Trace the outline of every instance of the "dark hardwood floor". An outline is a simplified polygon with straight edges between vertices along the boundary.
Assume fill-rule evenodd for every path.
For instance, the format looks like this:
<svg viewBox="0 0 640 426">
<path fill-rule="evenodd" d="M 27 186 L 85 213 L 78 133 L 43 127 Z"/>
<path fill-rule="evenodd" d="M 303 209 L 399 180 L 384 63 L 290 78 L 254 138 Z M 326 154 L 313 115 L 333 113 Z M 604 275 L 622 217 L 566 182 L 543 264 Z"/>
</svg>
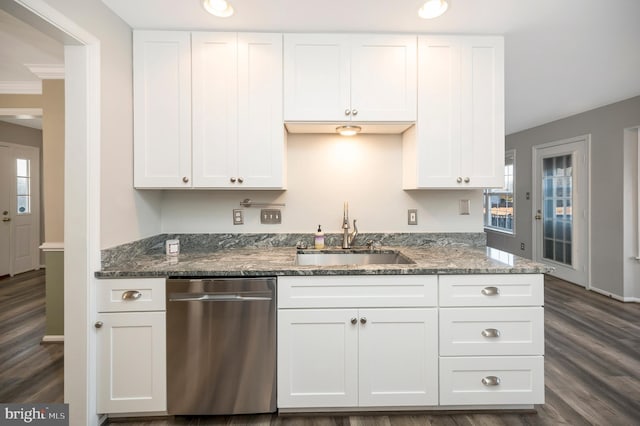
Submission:
<svg viewBox="0 0 640 426">
<path fill-rule="evenodd" d="M 546 404 L 536 406 L 536 413 L 447 413 L 443 414 L 415 413 L 383 415 L 341 415 L 287 416 L 269 415 L 177 417 L 149 419 L 109 419 L 108 424 L 131 425 L 316 425 L 320 426 L 437 425 L 602 425 L 611 426 L 640 425 L 640 305 L 622 303 L 551 277 L 545 277 L 545 366 Z M 40 341 L 44 332 L 44 276 L 37 272 L 12 279 L 0 279 L 0 402 L 62 402 L 62 344 L 41 345 Z"/>
<path fill-rule="evenodd" d="M 58 343 L 41 344 L 41 340 L 45 333 L 45 274 L 43 270 L 24 273 L 13 277 L 0 278 L 0 403 L 22 402 L 63 403 L 63 345 Z"/>
</svg>

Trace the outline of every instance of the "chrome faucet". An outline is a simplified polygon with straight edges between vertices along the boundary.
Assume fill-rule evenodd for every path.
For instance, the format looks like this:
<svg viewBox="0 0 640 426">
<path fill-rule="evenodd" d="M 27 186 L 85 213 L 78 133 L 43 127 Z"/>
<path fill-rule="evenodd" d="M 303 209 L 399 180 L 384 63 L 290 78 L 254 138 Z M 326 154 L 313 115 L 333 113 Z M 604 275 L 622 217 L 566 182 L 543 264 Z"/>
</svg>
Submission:
<svg viewBox="0 0 640 426">
<path fill-rule="evenodd" d="M 353 220 L 353 228 L 354 228 L 353 232 L 349 233 L 350 225 L 349 227 L 348 208 L 348 203 L 345 202 L 344 206 L 343 221 L 342 230 L 343 228 L 343 232 L 342 249 L 350 249 L 354 241 L 358 234 L 358 230 L 356 224 L 356 219 Z"/>
</svg>

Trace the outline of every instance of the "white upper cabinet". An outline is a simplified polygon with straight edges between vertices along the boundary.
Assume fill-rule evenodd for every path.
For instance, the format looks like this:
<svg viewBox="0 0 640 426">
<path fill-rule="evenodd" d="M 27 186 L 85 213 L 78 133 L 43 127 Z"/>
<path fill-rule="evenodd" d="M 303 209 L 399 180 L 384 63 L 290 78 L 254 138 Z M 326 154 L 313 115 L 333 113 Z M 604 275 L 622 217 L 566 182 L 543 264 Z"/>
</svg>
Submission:
<svg viewBox="0 0 640 426">
<path fill-rule="evenodd" d="M 193 64 L 193 186 L 238 189 L 261 188 L 282 188 L 284 184 L 283 164 L 284 154 L 284 135 L 282 113 L 282 38 L 281 34 L 227 33 L 192 33 Z"/>
<path fill-rule="evenodd" d="M 136 31 L 133 35 L 133 74 L 134 108 L 134 186 L 140 188 L 170 188 L 191 187 L 191 73 L 190 34 L 182 32 L 152 31 Z"/>
<path fill-rule="evenodd" d="M 357 35 L 335 34 L 285 34 L 284 40 L 284 121 L 323 122 L 334 122 L 355 121 L 410 122 L 416 119 L 417 56 L 416 35 Z"/>
<path fill-rule="evenodd" d="M 282 113 L 282 34 L 227 33 L 156 31 L 135 31 L 134 35 L 135 171 L 135 186 L 141 188 L 283 189 L 285 184 L 284 167 L 284 152 L 285 136 Z"/>
<path fill-rule="evenodd" d="M 404 189 L 429 188 L 472 188 L 501 187 L 504 183 L 504 44 L 502 36 L 418 36 L 418 116 L 415 127 L 405 133 L 403 139 L 403 185 Z"/>
</svg>

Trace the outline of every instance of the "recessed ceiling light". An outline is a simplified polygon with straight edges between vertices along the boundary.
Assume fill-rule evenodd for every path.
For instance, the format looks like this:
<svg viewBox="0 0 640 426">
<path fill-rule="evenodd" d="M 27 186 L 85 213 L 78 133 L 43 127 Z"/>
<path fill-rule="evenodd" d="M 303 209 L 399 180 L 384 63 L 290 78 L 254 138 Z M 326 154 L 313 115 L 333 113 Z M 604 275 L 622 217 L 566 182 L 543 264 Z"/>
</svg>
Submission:
<svg viewBox="0 0 640 426">
<path fill-rule="evenodd" d="M 448 8 L 448 0 L 427 0 L 422 7 L 418 11 L 419 16 L 424 19 L 430 19 L 438 17 L 446 12 Z"/>
<path fill-rule="evenodd" d="M 215 16 L 220 17 L 228 17 L 233 15 L 234 11 L 233 7 L 225 0 L 203 0 L 203 6 L 205 10 Z"/>
<path fill-rule="evenodd" d="M 351 126 L 347 125 L 345 126 L 340 126 L 336 128 L 336 132 L 343 136 L 351 136 L 355 135 L 361 131 L 361 127 L 359 126 Z"/>
</svg>

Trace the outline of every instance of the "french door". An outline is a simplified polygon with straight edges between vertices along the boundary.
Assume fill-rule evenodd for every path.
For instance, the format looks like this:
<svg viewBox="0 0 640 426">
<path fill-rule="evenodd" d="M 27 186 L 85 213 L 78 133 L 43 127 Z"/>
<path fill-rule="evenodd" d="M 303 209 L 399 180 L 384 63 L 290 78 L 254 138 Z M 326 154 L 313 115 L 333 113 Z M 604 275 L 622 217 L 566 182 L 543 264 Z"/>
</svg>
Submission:
<svg viewBox="0 0 640 426">
<path fill-rule="evenodd" d="M 551 275 L 585 287 L 589 287 L 589 257 L 590 249 L 589 226 L 589 136 L 579 137 L 533 147 L 533 205 L 534 209 L 533 240 L 534 244 L 533 248 L 534 260 L 555 268 Z"/>
<path fill-rule="evenodd" d="M 40 214 L 39 173 L 39 149 L 32 147 L 0 143 L 0 275 L 12 275 L 39 268 Z"/>
</svg>

